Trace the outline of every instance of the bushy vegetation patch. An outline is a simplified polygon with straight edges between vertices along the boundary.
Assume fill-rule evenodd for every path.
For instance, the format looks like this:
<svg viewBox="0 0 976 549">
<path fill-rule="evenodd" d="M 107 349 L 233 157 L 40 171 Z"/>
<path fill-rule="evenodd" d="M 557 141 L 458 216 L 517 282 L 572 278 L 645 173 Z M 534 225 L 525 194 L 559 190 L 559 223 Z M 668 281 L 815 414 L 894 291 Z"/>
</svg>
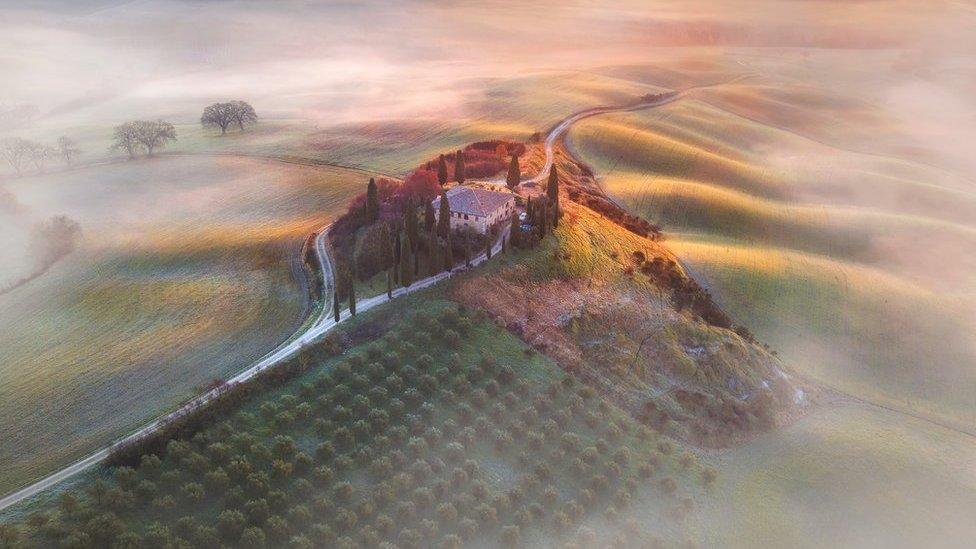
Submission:
<svg viewBox="0 0 976 549">
<path fill-rule="evenodd" d="M 571 376 L 563 374 L 539 354 L 531 352 L 483 316 L 442 301 L 429 302 L 379 338 L 331 359 L 318 351 L 299 375 L 282 383 L 261 384 L 227 402 L 202 429 L 169 432 L 165 445 L 152 446 L 132 465 L 110 467 L 111 478 L 92 482 L 81 491 L 62 494 L 55 508 L 38 511 L 23 524 L 3 527 L 12 544 L 47 547 L 377 547 L 456 547 L 476 542 L 497 545 L 589 543 L 596 533 L 578 525 L 592 519 L 615 521 L 629 513 L 638 494 L 658 500 L 671 514 L 646 523 L 672 522 L 695 506 L 688 498 L 713 478 L 689 456 L 678 455 L 674 443 L 630 419 Z M 642 526 L 619 535 L 633 543 L 656 538 Z"/>
</svg>

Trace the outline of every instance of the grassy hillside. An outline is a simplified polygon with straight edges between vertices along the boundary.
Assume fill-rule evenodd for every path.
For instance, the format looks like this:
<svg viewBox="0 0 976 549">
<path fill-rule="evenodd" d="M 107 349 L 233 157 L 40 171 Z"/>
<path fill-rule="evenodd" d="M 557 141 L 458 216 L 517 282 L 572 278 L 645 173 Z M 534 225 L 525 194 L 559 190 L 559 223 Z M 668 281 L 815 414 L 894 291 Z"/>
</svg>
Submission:
<svg viewBox="0 0 976 549">
<path fill-rule="evenodd" d="M 297 377 L 278 383 L 271 376 L 197 435 L 168 443 L 160 462 L 148 456 L 134 469 L 119 467 L 37 511 L 17 527 L 22 538 L 43 547 L 67 543 L 109 544 L 120 539 L 149 547 L 179 538 L 190 545 L 372 547 L 388 541 L 402 547 L 507 545 L 552 547 L 571 542 L 583 545 L 624 541 L 640 545 L 689 539 L 683 527 L 715 478 L 665 436 L 643 427 L 482 315 L 441 299 L 436 290 L 390 304 L 360 316 L 294 364 Z M 335 351 L 353 345 L 336 357 Z"/>
<path fill-rule="evenodd" d="M 926 545 L 942 547 L 967 547 L 976 532 L 967 512 L 976 505 L 976 479 L 972 467 L 972 438 L 913 418 L 857 403 L 819 408 L 790 426 L 767 434 L 744 446 L 701 458 L 719 472 L 713 492 L 721 497 L 706 498 L 693 519 L 702 521 L 688 527 L 705 546 L 753 547 L 772 542 L 778 546 L 805 547 L 916 547 Z"/>
<path fill-rule="evenodd" d="M 811 83 L 772 86 L 762 80 L 697 92 L 677 103 L 649 112 L 608 115 L 580 122 L 570 133 L 568 145 L 593 167 L 604 190 L 625 207 L 665 226 L 664 247 L 671 251 L 733 317 L 771 345 L 792 371 L 871 403 L 819 399 L 801 419 L 733 448 L 709 453 L 703 460 L 721 472 L 714 499 L 706 501 L 696 528 L 705 544 L 751 547 L 767 543 L 788 546 L 967 546 L 974 532 L 959 511 L 974 506 L 976 484 L 971 473 L 973 405 L 970 388 L 976 383 L 973 309 L 976 201 L 963 176 L 926 164 L 939 158 L 906 148 L 911 133 L 880 116 L 875 106 L 877 86 L 860 75 L 842 72 L 819 88 Z M 776 66 L 796 80 L 810 78 L 805 67 L 757 55 L 765 68 Z M 862 142 L 869 155 L 844 150 Z"/>
<path fill-rule="evenodd" d="M 557 228 L 535 248 L 519 250 L 486 267 L 484 275 L 462 279 L 451 291 L 455 299 L 486 310 L 525 340 L 614 399 L 623 408 L 646 423 L 705 446 L 723 446 L 773 426 L 782 412 L 801 403 L 780 362 L 760 345 L 727 329 L 708 324 L 689 309 L 678 309 L 674 281 L 686 278 L 673 253 L 660 243 L 630 231 L 598 213 L 569 199 L 581 174 L 561 153 L 556 160 L 566 191 L 561 203 L 562 217 Z"/>
<path fill-rule="evenodd" d="M 247 159 L 194 157 L 157 159 L 19 179 L 5 185 L 23 205 L 26 217 L 42 218 L 63 213 L 80 223 L 82 235 L 77 249 L 40 278 L 0 298 L 0 438 L 0 491 L 6 492 L 100 446 L 195 393 L 198 388 L 238 370 L 274 347 L 298 326 L 309 306 L 299 254 L 304 238 L 342 210 L 347 199 L 364 186 L 365 174 L 328 168 L 311 168 Z"/>
<path fill-rule="evenodd" d="M 964 388 L 976 383 L 976 351 L 970 331 L 958 327 L 974 325 L 971 271 L 976 251 L 976 199 L 954 187 L 943 171 L 839 151 L 783 131 L 738 118 L 696 101 L 693 97 L 658 111 L 604 116 L 582 122 L 571 131 L 571 146 L 594 166 L 606 191 L 629 209 L 663 225 L 672 235 L 668 245 L 706 284 L 737 321 L 747 325 L 782 354 L 787 363 L 827 385 L 876 401 L 928 414 L 958 426 L 972 427 L 972 400 Z M 825 155 L 832 159 L 828 168 L 823 167 Z"/>
</svg>

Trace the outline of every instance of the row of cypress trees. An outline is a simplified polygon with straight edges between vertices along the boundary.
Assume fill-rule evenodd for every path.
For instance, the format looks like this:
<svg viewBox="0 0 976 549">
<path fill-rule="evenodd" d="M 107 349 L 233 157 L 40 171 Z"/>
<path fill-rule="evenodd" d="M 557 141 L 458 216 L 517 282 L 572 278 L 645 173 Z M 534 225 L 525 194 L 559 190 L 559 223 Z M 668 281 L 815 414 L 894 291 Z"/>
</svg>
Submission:
<svg viewBox="0 0 976 549">
<path fill-rule="evenodd" d="M 459 150 L 455 152 L 454 180 L 459 184 L 463 184 L 465 180 L 465 169 L 463 152 Z M 446 155 L 440 154 L 438 161 L 437 173 L 438 181 L 442 187 L 446 185 L 449 179 Z"/>
<path fill-rule="evenodd" d="M 420 272 L 420 230 L 413 199 L 408 197 L 402 220 L 404 239 L 398 223 L 394 231 L 395 237 L 391 251 L 392 267 L 387 270 L 387 296 L 392 299 L 393 286 L 409 287 Z M 453 241 L 450 226 L 450 208 L 446 194 L 442 190 L 439 211 L 436 216 L 431 201 L 425 201 L 424 216 L 424 229 L 428 236 L 426 240 L 427 262 L 429 272 L 435 265 L 443 265 L 444 271 L 452 270 L 454 263 Z M 534 228 L 536 238 L 541 239 L 558 226 L 561 213 L 559 207 L 559 182 L 557 166 L 553 165 L 548 176 L 545 199 L 538 199 L 534 205 L 529 197 L 526 208 L 527 218 Z M 364 206 L 364 214 L 367 224 L 372 224 L 379 220 L 379 202 L 377 185 L 373 177 L 369 179 Z M 508 186 L 513 189 L 519 185 L 521 178 L 518 155 L 512 154 L 507 179 Z M 507 244 L 518 245 L 523 244 L 518 216 L 513 216 L 509 243 L 503 241 L 502 251 L 506 252 Z M 464 163 L 462 150 L 455 153 L 455 178 L 461 184 L 464 180 Z M 348 277 L 348 303 L 350 314 L 355 317 L 356 300 L 353 276 Z M 438 163 L 438 178 L 441 185 L 445 185 L 448 177 L 445 155 L 441 154 Z M 334 292 L 333 315 L 337 323 L 340 317 L 338 292 Z M 471 254 L 470 246 L 466 238 L 465 263 L 470 266 Z M 492 240 L 488 238 L 485 251 L 487 258 L 491 258 Z"/>
</svg>

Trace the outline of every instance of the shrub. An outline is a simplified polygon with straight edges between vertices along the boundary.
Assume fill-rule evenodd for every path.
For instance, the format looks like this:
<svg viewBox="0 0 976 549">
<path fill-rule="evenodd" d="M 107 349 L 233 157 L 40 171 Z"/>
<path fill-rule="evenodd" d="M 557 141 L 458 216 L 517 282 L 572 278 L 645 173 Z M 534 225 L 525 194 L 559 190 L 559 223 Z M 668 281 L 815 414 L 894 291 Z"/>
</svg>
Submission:
<svg viewBox="0 0 976 549">
<path fill-rule="evenodd" d="M 134 487 L 137 476 L 135 469 L 127 466 L 116 467 L 113 475 L 117 483 L 124 489 L 131 489 Z"/>
<path fill-rule="evenodd" d="M 398 520 L 403 523 L 413 519 L 417 514 L 416 505 L 410 501 L 400 501 L 396 508 L 396 515 Z"/>
<path fill-rule="evenodd" d="M 341 482 L 336 484 L 333 490 L 333 494 L 336 500 L 342 502 L 348 502 L 351 500 L 354 493 L 354 487 L 348 482 Z"/>
<path fill-rule="evenodd" d="M 279 481 L 285 481 L 292 476 L 294 466 L 290 463 L 276 458 L 272 463 L 271 477 Z"/>
<path fill-rule="evenodd" d="M 339 508 L 335 516 L 335 522 L 341 531 L 346 532 L 351 532 L 355 527 L 358 521 L 358 517 L 356 513 L 349 509 L 343 507 Z"/>
<path fill-rule="evenodd" d="M 434 521 L 429 519 L 423 519 L 421 522 L 421 527 L 420 529 L 424 537 L 428 539 L 434 539 L 436 536 L 439 530 L 438 524 Z"/>
<path fill-rule="evenodd" d="M 267 496 L 267 500 L 270 507 L 275 509 L 279 508 L 283 506 L 288 502 L 288 498 L 285 492 L 281 490 L 274 490 L 268 492 Z"/>
<path fill-rule="evenodd" d="M 284 518 L 279 515 L 271 515 L 266 522 L 265 530 L 267 534 L 272 540 L 279 541 L 284 541 L 290 533 L 287 523 Z"/>
<path fill-rule="evenodd" d="M 161 461 L 159 457 L 154 454 L 150 454 L 146 455 L 142 455 L 140 460 L 139 471 L 144 475 L 150 478 L 154 478 L 159 473 L 161 466 Z"/>
<path fill-rule="evenodd" d="M 516 525 L 507 525 L 502 528 L 501 535 L 502 543 L 508 547 L 517 547 L 520 541 L 520 528 Z"/>
<path fill-rule="evenodd" d="M 296 494 L 299 498 L 304 500 L 310 496 L 314 491 L 314 487 L 311 482 L 303 478 L 301 478 L 295 481 L 295 490 Z"/>
<path fill-rule="evenodd" d="M 450 347 L 455 349 L 460 347 L 461 341 L 461 336 L 456 330 L 452 329 L 448 329 L 443 332 L 443 337 L 446 344 Z"/>
<path fill-rule="evenodd" d="M 440 549 L 459 549 L 462 547 L 463 541 L 460 536 L 454 534 L 450 534 L 443 537 L 439 545 Z"/>
<path fill-rule="evenodd" d="M 240 538 L 240 542 L 241 546 L 246 547 L 261 548 L 265 546 L 266 538 L 264 531 L 260 528 L 252 526 L 245 529 Z"/>
<path fill-rule="evenodd" d="M 244 512 L 247 518 L 249 524 L 257 526 L 263 525 L 267 520 L 270 515 L 270 510 L 267 502 L 265 499 L 249 500 L 244 507 Z"/>
<path fill-rule="evenodd" d="M 203 485 L 198 483 L 185 483 L 181 488 L 181 492 L 186 500 L 195 503 L 202 501 L 205 495 L 205 491 Z"/>
<path fill-rule="evenodd" d="M 709 467 L 702 470 L 702 476 L 703 480 L 706 485 L 710 485 L 714 483 L 717 477 L 717 473 L 714 468 Z"/>
<path fill-rule="evenodd" d="M 422 534 L 416 530 L 412 529 L 404 529 L 397 535 L 397 542 L 398 546 L 407 549 L 412 549 L 419 548 L 423 540 Z"/>
<path fill-rule="evenodd" d="M 221 512 L 217 519 L 217 528 L 222 538 L 229 542 L 234 542 L 238 541 L 246 525 L 246 520 L 244 516 L 240 511 L 227 509 Z"/>
<path fill-rule="evenodd" d="M 463 540 L 470 541 L 475 535 L 477 533 L 478 527 L 477 523 L 473 520 L 469 518 L 465 518 L 460 521 L 458 528 L 458 531 Z"/>
<path fill-rule="evenodd" d="M 319 523 L 315 523 L 310 530 L 311 539 L 320 545 L 326 547 L 330 547 L 334 545 L 336 541 L 336 535 L 332 529 L 332 528 L 327 525 Z"/>
<path fill-rule="evenodd" d="M 515 373 L 514 369 L 507 365 L 505 365 L 498 369 L 498 372 L 496 376 L 498 381 L 502 384 L 506 385 L 510 385 L 514 381 L 515 377 Z"/>
<path fill-rule="evenodd" d="M 135 494 L 139 501 L 146 503 L 152 501 L 156 496 L 158 492 L 156 484 L 149 480 L 141 480 L 135 489 Z M 73 513 L 67 512 L 62 508 L 63 513 L 69 516 Z M 71 497 L 70 494 L 64 494 Z"/>
<path fill-rule="evenodd" d="M 292 527 L 298 529 L 302 529 L 310 523 L 312 514 L 306 505 L 297 505 L 288 510 L 288 520 Z"/>
<path fill-rule="evenodd" d="M 631 458 L 631 453 L 629 449 L 625 447 L 621 447 L 614 453 L 613 458 L 614 462 L 622 467 L 628 464 Z"/>
<path fill-rule="evenodd" d="M 553 485 L 548 485 L 543 492 L 542 498 L 547 504 L 551 505 L 555 503 L 558 497 L 558 493 Z"/>
</svg>

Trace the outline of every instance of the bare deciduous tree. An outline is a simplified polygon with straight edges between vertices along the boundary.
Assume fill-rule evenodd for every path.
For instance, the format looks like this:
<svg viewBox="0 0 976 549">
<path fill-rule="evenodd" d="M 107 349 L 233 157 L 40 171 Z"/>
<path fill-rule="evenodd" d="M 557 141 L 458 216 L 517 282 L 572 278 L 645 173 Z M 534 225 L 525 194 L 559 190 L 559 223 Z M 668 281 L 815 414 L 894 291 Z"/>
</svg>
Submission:
<svg viewBox="0 0 976 549">
<path fill-rule="evenodd" d="M 125 151 L 128 155 L 129 159 L 133 159 L 142 147 L 142 145 L 137 137 L 137 122 L 127 122 L 115 127 L 113 136 L 114 142 L 110 149 L 112 151 Z"/>
<path fill-rule="evenodd" d="M 80 155 L 81 151 L 73 140 L 65 136 L 58 137 L 57 146 L 57 152 L 67 165 L 71 165 L 73 157 Z"/>
<path fill-rule="evenodd" d="M 215 103 L 205 108 L 201 117 L 201 124 L 205 127 L 216 127 L 221 129 L 221 135 L 226 134 L 227 128 L 232 124 L 237 124 L 242 132 L 244 129 L 245 125 L 254 124 L 257 120 L 257 116 L 253 107 L 246 102 L 238 100 L 227 102 Z"/>
<path fill-rule="evenodd" d="M 258 118 L 255 110 L 248 102 L 237 100 L 231 102 L 233 120 L 238 124 L 241 131 L 243 131 L 245 125 L 253 124 L 256 123 Z"/>
<path fill-rule="evenodd" d="M 38 143 L 32 142 L 30 144 L 30 153 L 29 157 L 38 172 L 43 173 L 47 161 L 55 156 L 56 152 L 52 147 Z"/>
<path fill-rule="evenodd" d="M 220 127 L 222 135 L 226 134 L 227 127 L 235 121 L 233 113 L 233 105 L 230 103 L 216 103 L 207 106 L 204 110 L 200 120 L 203 127 Z"/>
<path fill-rule="evenodd" d="M 23 138 L 6 138 L 0 145 L 0 154 L 14 169 L 19 175 L 24 164 L 30 157 L 32 149 L 32 143 Z"/>
<path fill-rule="evenodd" d="M 176 131 L 173 125 L 162 120 L 154 121 L 136 121 L 136 138 L 143 146 L 147 150 L 147 155 L 151 156 L 156 148 L 161 149 L 165 147 L 168 142 L 176 140 Z"/>
</svg>

